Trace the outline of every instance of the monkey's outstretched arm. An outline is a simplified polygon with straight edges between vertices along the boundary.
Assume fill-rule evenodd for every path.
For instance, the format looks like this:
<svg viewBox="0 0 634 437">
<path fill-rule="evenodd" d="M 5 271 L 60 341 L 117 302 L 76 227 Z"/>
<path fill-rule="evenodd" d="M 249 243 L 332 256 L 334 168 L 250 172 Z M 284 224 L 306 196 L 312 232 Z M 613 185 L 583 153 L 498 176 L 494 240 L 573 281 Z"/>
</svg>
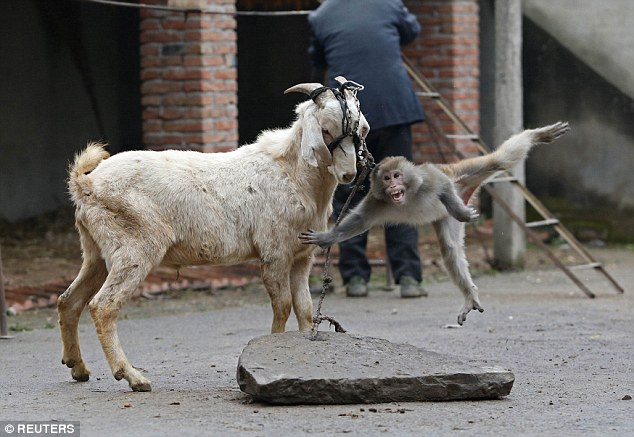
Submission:
<svg viewBox="0 0 634 437">
<path fill-rule="evenodd" d="M 458 324 L 462 325 L 466 319 L 468 313 L 472 310 L 485 311 L 480 303 L 478 295 L 477 288 L 473 282 L 470 274 L 464 250 L 464 224 L 458 222 L 450 217 L 433 222 L 437 234 L 443 259 L 447 272 L 455 284 L 460 290 L 464 296 L 464 304 L 458 316 Z"/>
<path fill-rule="evenodd" d="M 298 237 L 303 244 L 315 244 L 321 247 L 327 247 L 339 242 L 347 240 L 368 230 L 373 226 L 372 215 L 369 211 L 375 209 L 370 206 L 375 203 L 369 197 L 365 197 L 359 205 L 350 212 L 339 224 L 328 231 L 322 232 L 318 232 L 311 230 L 300 233 Z"/>
</svg>

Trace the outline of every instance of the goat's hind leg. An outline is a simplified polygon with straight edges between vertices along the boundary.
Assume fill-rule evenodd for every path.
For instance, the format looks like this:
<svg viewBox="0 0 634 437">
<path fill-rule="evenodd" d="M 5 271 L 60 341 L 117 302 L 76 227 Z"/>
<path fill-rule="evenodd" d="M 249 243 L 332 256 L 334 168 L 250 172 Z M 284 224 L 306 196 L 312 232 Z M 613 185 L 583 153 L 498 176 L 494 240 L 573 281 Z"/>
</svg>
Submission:
<svg viewBox="0 0 634 437">
<path fill-rule="evenodd" d="M 470 273 L 464 249 L 464 224 L 450 217 L 434 222 L 434 227 L 437 234 L 445 267 L 450 277 L 463 294 L 465 301 L 457 320 L 459 325 L 462 325 L 466 319 L 468 313 L 472 310 L 484 311 L 479 301 L 477 288 L 473 282 Z"/>
<path fill-rule="evenodd" d="M 62 341 L 62 363 L 71 368 L 71 376 L 78 381 L 88 381 L 90 373 L 84 362 L 81 354 L 78 333 L 78 325 L 81 314 L 87 303 L 99 289 L 105 281 L 107 274 L 105 262 L 100 258 L 98 250 L 92 241 L 82 237 L 82 246 L 84 250 L 84 260 L 79 274 L 69 287 L 59 298 L 57 302 L 58 319 Z"/>
<path fill-rule="evenodd" d="M 150 380 L 144 377 L 139 370 L 133 367 L 128 360 L 123 350 L 118 337 L 116 323 L 119 312 L 123 305 L 133 294 L 139 284 L 147 275 L 154 265 L 145 255 L 134 256 L 129 254 L 114 262 L 111 268 L 104 285 L 89 303 L 89 307 L 99 340 L 114 377 L 118 380 L 126 379 L 133 391 L 151 391 Z"/>
</svg>

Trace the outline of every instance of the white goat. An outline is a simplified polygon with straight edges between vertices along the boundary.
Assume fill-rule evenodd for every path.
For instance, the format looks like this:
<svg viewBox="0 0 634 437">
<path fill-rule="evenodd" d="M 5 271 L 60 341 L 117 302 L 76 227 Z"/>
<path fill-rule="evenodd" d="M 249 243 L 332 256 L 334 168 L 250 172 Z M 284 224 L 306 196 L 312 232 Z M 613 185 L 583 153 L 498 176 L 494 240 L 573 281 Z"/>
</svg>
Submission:
<svg viewBox="0 0 634 437">
<path fill-rule="evenodd" d="M 110 158 L 101 144 L 91 144 L 77 156 L 69 171 L 69 190 L 76 209 L 76 223 L 83 252 L 83 264 L 77 277 L 57 302 L 63 349 L 62 363 L 68 366 L 75 381 L 87 381 L 90 374 L 81 356 L 78 337 L 78 320 L 87 303 L 97 334 L 113 374 L 117 381 L 125 377 L 133 391 L 150 391 L 150 381 L 130 364 L 121 347 L 116 328 L 117 316 L 122 306 L 153 267 L 161 264 L 178 268 L 188 265 L 237 263 L 252 259 L 261 260 L 261 276 L 271 301 L 273 312 L 272 332 L 283 332 L 292 307 L 301 331 L 312 327 L 312 302 L 307 284 L 315 248 L 301 244 L 296 235 L 308 228 L 325 230 L 331 210 L 331 201 L 337 183 L 350 183 L 356 175 L 356 154 L 352 138 L 347 135 L 331 153 L 325 144 L 342 134 L 342 108 L 332 92 L 326 91 L 296 107 L 297 120 L 288 128 L 262 132 L 255 143 L 230 152 L 205 154 L 192 151 L 135 151 L 120 153 Z M 352 92 L 345 90 L 344 95 L 358 135 L 366 137 L 369 127 Z M 322 85 L 316 82 L 290 87 L 286 92 L 310 93 Z"/>
</svg>

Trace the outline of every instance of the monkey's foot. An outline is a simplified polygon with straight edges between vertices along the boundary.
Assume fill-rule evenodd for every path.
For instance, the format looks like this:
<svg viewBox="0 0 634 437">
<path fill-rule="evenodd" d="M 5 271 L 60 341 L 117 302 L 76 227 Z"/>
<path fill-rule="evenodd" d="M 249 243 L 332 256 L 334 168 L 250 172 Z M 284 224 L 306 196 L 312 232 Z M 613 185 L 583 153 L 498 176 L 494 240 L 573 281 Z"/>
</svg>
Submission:
<svg viewBox="0 0 634 437">
<path fill-rule="evenodd" d="M 472 222 L 477 221 L 479 217 L 479 213 L 475 208 L 469 207 L 470 212 L 470 216 L 469 217 L 468 222 Z"/>
<path fill-rule="evenodd" d="M 462 308 L 460 314 L 458 315 L 457 322 L 460 326 L 466 321 L 467 315 L 471 310 L 477 310 L 482 313 L 484 310 L 479 301 L 477 296 L 473 296 L 465 299 L 465 304 Z"/>
<path fill-rule="evenodd" d="M 547 126 L 539 128 L 533 130 L 534 138 L 534 143 L 549 143 L 554 141 L 563 135 L 570 130 L 568 122 L 557 122 L 557 123 Z"/>
</svg>

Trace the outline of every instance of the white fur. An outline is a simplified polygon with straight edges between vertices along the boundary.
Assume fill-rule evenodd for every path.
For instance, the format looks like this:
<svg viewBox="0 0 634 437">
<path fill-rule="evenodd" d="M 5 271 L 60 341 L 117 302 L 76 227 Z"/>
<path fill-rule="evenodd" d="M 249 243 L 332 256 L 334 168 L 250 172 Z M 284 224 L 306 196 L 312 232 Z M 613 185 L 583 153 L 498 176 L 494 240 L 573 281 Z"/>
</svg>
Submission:
<svg viewBox="0 0 634 437">
<path fill-rule="evenodd" d="M 350 183 L 356 174 L 356 155 L 351 138 L 347 137 L 331 155 L 326 146 L 322 129 L 334 136 L 341 134 L 341 109 L 331 93 L 326 91 L 316 102 L 306 101 L 296 107 L 297 119 L 289 128 L 263 132 L 254 144 L 244 146 L 232 152 L 206 154 L 190 151 L 136 151 L 121 153 L 110 158 L 101 144 L 91 144 L 77 156 L 70 170 L 69 190 L 76 207 L 76 222 L 82 245 L 84 261 L 79 275 L 57 302 L 63 345 L 63 360 L 76 380 L 88 380 L 89 374 L 80 353 L 76 326 L 83 308 L 88 304 L 103 349 L 115 378 L 125 378 L 134 390 L 150 390 L 150 381 L 129 363 L 121 347 L 116 331 L 116 321 L 119 310 L 152 268 L 160 264 L 178 267 L 199 264 L 231 264 L 253 259 L 261 260 L 262 278 L 270 298 L 273 310 L 272 332 L 283 332 L 292 307 L 301 331 L 312 327 L 312 302 L 308 287 L 308 279 L 314 248 L 299 243 L 296 235 L 308 228 L 324 230 L 331 211 L 332 196 L 338 182 Z M 354 117 L 360 117 L 359 133 L 368 131 L 367 123 L 349 96 L 349 104 Z M 304 84 L 289 90 L 307 92 L 321 84 Z"/>
</svg>

